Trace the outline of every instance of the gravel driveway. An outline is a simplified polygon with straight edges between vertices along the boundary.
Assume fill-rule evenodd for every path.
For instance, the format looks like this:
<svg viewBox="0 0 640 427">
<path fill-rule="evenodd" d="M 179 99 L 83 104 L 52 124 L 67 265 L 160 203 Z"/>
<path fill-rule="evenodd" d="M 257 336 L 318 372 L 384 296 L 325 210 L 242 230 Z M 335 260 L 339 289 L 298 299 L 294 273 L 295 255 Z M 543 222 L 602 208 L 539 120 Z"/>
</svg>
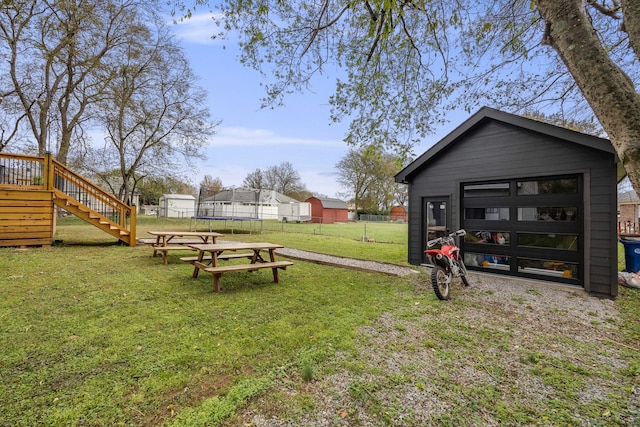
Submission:
<svg viewBox="0 0 640 427">
<path fill-rule="evenodd" d="M 416 275 L 415 303 L 403 313 L 385 313 L 376 321 L 358 330 L 357 349 L 349 354 L 340 352 L 324 368 L 318 379 L 308 383 L 288 376 L 278 379 L 273 391 L 256 399 L 242 414 L 227 425 L 274 427 L 289 426 L 429 426 L 442 424 L 484 426 L 513 425 L 559 425 L 545 420 L 545 411 L 554 411 L 554 401 L 575 401 L 575 412 L 565 416 L 572 421 L 561 425 L 640 425 L 640 381 L 630 374 L 628 347 L 618 341 L 617 325 L 621 321 L 614 301 L 590 297 L 586 293 L 535 285 L 533 282 L 471 273 L 469 288 L 455 287 L 451 301 L 426 304 L 423 299 L 431 293 L 426 274 Z M 278 251 L 282 256 L 401 276 L 418 272 L 410 268 L 369 261 L 360 261 L 285 248 Z M 611 393 L 623 393 L 625 408 L 614 416 L 601 401 Z M 504 412 L 508 409 L 532 415 L 534 422 L 504 422 L 516 416 Z M 552 381 L 575 381 L 576 372 L 580 373 L 577 378 L 581 384 L 577 391 L 565 392 L 570 385 L 556 384 Z M 600 413 L 582 413 L 580 407 L 597 409 Z M 450 353 L 458 355 L 450 360 Z"/>
</svg>

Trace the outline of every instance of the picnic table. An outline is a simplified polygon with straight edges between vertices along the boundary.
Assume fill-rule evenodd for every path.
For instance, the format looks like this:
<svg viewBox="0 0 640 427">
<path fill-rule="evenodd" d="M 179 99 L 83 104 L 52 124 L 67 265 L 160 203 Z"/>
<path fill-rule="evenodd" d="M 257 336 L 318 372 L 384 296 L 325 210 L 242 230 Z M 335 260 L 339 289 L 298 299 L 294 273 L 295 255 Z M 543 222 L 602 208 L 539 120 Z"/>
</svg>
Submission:
<svg viewBox="0 0 640 427">
<path fill-rule="evenodd" d="M 156 237 L 155 243 L 152 243 L 154 257 L 160 252 L 163 258 L 163 264 L 168 264 L 168 260 L 167 255 L 170 250 L 195 250 L 188 245 L 195 243 L 215 243 L 217 237 L 223 236 L 223 234 L 210 231 L 149 231 L 148 233 Z"/>
<path fill-rule="evenodd" d="M 268 243 L 235 242 L 231 243 L 191 244 L 188 246 L 198 251 L 198 257 L 191 257 L 181 258 L 184 262 L 189 262 L 194 265 L 193 278 L 197 278 L 200 270 L 213 274 L 213 281 L 215 292 L 220 292 L 220 278 L 223 273 L 239 271 L 253 271 L 264 268 L 272 268 L 273 278 L 274 283 L 279 283 L 278 271 L 294 264 L 292 262 L 284 261 L 276 261 L 275 256 L 275 250 L 284 246 L 278 244 Z M 248 263 L 224 265 L 220 265 L 219 261 L 233 259 L 244 259 L 248 259 Z M 261 251 L 265 251 L 269 254 L 266 259 L 262 256 Z M 238 251 L 244 251 L 239 254 Z"/>
</svg>

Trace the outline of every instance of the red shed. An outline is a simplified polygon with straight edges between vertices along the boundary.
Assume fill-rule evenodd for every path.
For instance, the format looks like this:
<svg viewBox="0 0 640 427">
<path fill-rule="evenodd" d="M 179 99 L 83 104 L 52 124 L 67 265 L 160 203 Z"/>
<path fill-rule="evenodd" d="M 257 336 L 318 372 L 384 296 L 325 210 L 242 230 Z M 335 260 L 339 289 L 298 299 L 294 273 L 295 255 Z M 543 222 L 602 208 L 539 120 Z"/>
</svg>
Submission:
<svg viewBox="0 0 640 427">
<path fill-rule="evenodd" d="M 391 209 L 390 216 L 390 221 L 394 222 L 407 222 L 408 218 L 408 216 L 405 207 L 401 206 L 395 206 Z"/>
<path fill-rule="evenodd" d="M 311 204 L 311 211 L 312 221 L 315 223 L 321 223 L 328 224 L 338 222 L 348 222 L 348 207 L 346 202 L 339 199 L 331 198 L 311 197 L 305 200 L 305 201 Z"/>
</svg>

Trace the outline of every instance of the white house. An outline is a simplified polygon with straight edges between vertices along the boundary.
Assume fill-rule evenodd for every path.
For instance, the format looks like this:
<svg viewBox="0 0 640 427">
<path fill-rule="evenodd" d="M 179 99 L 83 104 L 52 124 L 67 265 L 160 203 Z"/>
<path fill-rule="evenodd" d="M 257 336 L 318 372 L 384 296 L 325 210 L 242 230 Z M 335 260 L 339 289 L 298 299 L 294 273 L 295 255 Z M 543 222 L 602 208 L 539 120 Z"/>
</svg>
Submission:
<svg viewBox="0 0 640 427">
<path fill-rule="evenodd" d="M 164 194 L 159 198 L 158 217 L 188 218 L 192 217 L 196 211 L 196 200 L 193 195 L 177 194 Z"/>
<path fill-rule="evenodd" d="M 202 217 L 256 219 L 281 219 L 289 214 L 288 220 L 298 221 L 307 219 L 300 219 L 300 215 L 310 215 L 310 205 L 304 202 L 300 202 L 292 198 L 272 190 L 236 189 L 232 189 L 219 192 L 213 196 L 199 201 L 197 212 L 196 216 Z M 282 205 L 286 205 L 287 209 L 283 210 Z M 295 213 L 295 218 L 290 217 Z"/>
</svg>

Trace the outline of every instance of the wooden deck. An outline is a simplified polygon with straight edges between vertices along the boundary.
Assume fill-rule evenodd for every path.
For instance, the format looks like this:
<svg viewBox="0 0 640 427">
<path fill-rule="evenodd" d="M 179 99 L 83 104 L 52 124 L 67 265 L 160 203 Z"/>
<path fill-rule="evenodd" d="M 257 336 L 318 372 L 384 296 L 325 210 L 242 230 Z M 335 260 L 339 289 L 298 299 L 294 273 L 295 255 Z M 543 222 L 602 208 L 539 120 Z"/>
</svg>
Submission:
<svg viewBox="0 0 640 427">
<path fill-rule="evenodd" d="M 56 206 L 60 207 L 109 234 L 128 245 L 133 246 L 138 242 L 135 237 L 136 219 L 135 207 L 126 206 L 115 197 L 55 160 L 51 155 L 39 156 L 29 156 L 6 153 L 0 153 L 0 246 L 41 246 L 51 245 L 54 239 Z"/>
<path fill-rule="evenodd" d="M 13 246 L 46 246 L 51 244 L 53 240 L 54 226 L 52 193 L 44 190 L 23 191 L 6 189 L 0 191 L 0 247 Z"/>
</svg>

